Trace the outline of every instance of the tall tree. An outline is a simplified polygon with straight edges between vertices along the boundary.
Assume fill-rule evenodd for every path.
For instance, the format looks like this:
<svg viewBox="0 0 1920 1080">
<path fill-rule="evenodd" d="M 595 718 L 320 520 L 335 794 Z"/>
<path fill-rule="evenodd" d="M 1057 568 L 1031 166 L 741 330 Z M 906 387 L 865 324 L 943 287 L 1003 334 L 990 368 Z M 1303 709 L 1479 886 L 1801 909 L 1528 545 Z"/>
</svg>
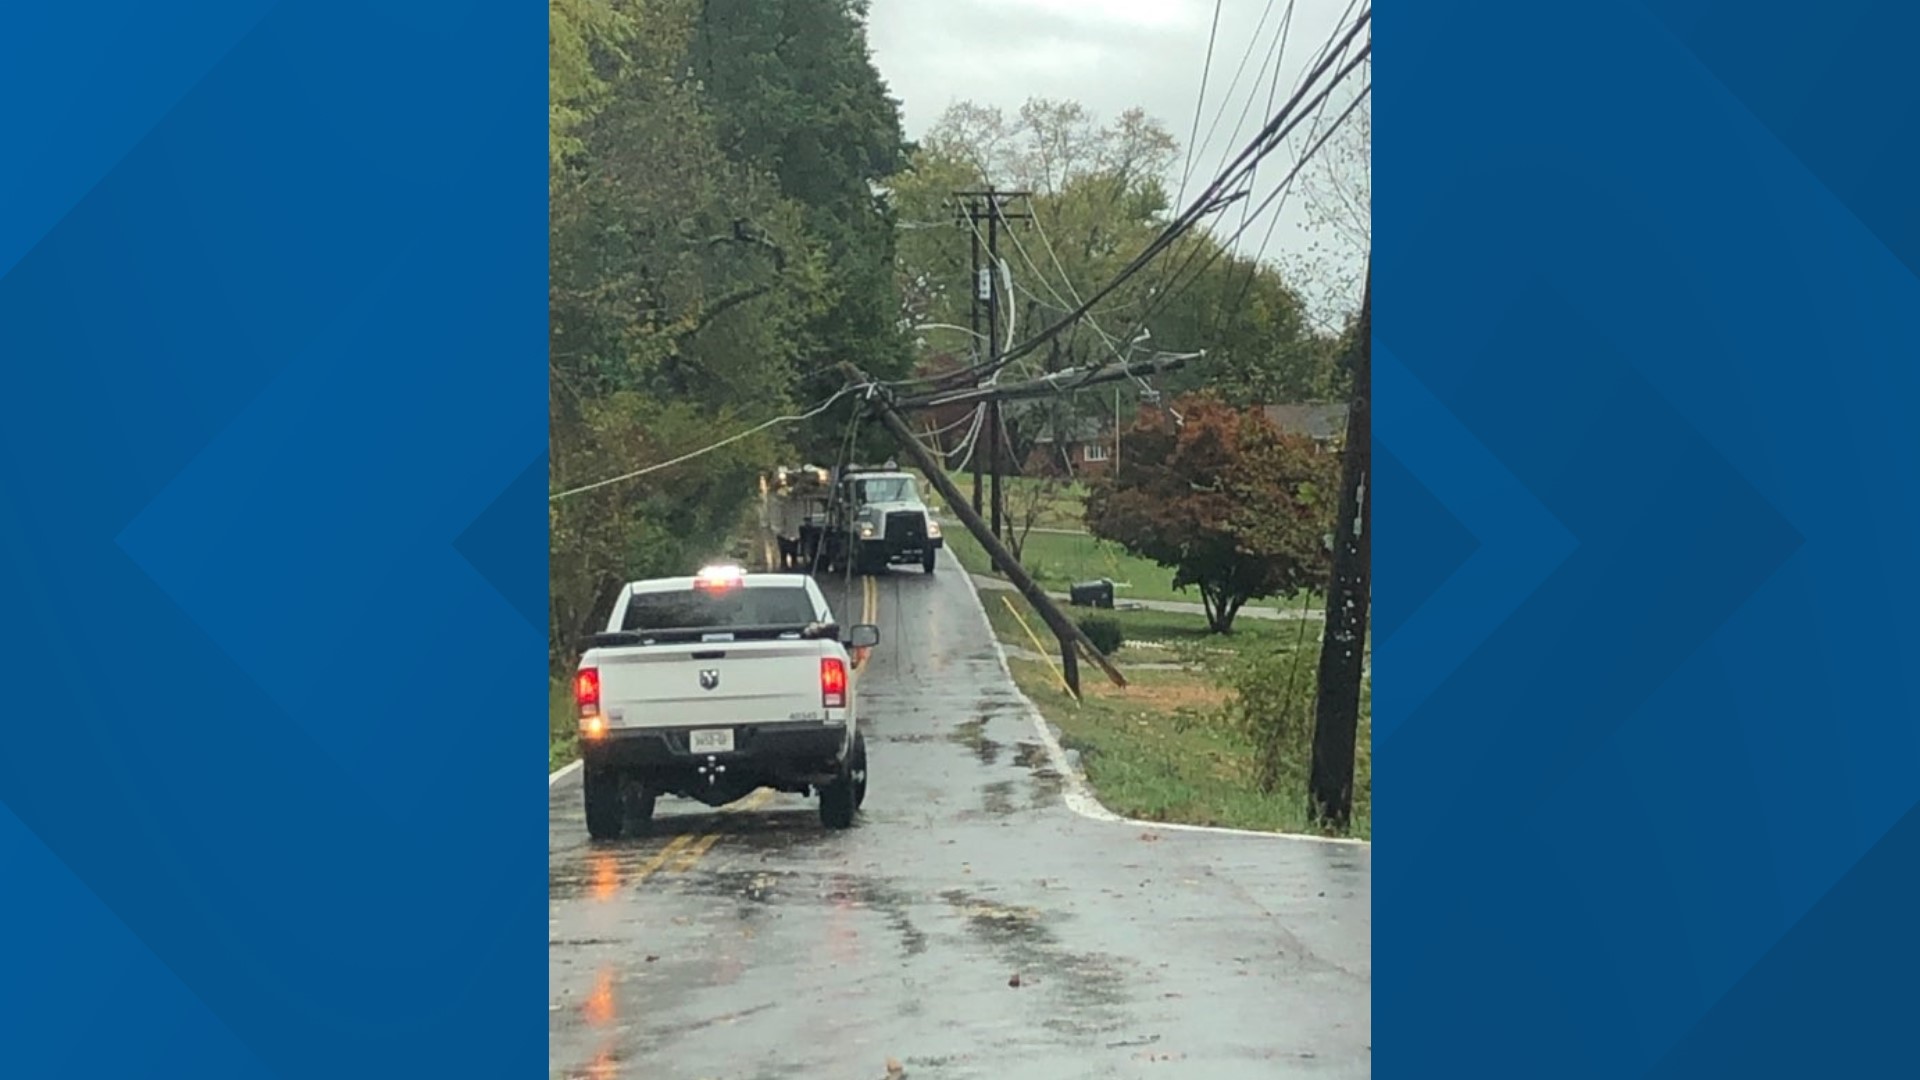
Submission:
<svg viewBox="0 0 1920 1080">
<path fill-rule="evenodd" d="M 856 171 L 841 174 L 839 188 L 745 144 L 741 118 L 751 93 L 721 99 L 700 75 L 701 0 L 550 0 L 554 141 L 550 163 L 550 486 L 560 492 L 668 459 L 823 395 L 833 386 L 816 378 L 822 358 L 886 348 L 894 308 L 885 295 L 891 226 Z M 756 495 L 755 473 L 794 452 L 773 431 L 657 473 L 553 503 L 551 527 L 551 663 L 564 671 L 573 641 L 602 614 L 612 584 L 718 555 Z M 731 57 L 724 70 L 757 65 L 764 85 L 832 90 L 806 80 L 820 53 L 866 54 L 857 19 L 796 26 L 785 55 Z M 849 247 L 842 232 L 869 230 L 868 276 L 880 275 L 884 324 L 877 336 L 834 314 L 849 311 Z M 846 136 L 841 111 L 807 104 L 790 117 L 789 145 L 839 146 Z M 891 110 L 874 77 L 868 86 L 883 145 Z M 846 192 L 865 191 L 864 205 Z"/>
<path fill-rule="evenodd" d="M 1245 602 L 1262 597 L 1294 595 L 1324 580 L 1328 531 L 1336 488 L 1333 460 L 1303 437 L 1280 433 L 1261 411 L 1236 409 L 1215 399 L 1197 396 L 1180 399 L 1175 408 L 1185 419 L 1178 424 L 1149 411 L 1125 437 L 1112 475 L 1090 491 L 1085 518 L 1091 533 L 1174 570 L 1173 586 L 1197 588 L 1214 632 L 1228 633 Z"/>
<path fill-rule="evenodd" d="M 1369 93 L 1300 174 L 1300 190 L 1311 237 L 1305 249 L 1290 260 L 1290 270 L 1313 286 L 1310 298 L 1321 322 L 1337 322 L 1352 318 L 1363 298 L 1365 269 L 1371 250 L 1371 98 Z M 1371 82 L 1371 59 L 1362 64 L 1360 85 Z M 1331 102 L 1327 116 L 1336 116 L 1350 100 Z"/>
<path fill-rule="evenodd" d="M 886 182 L 904 166 L 906 152 L 897 105 L 872 61 L 866 39 L 865 0 L 703 0 L 688 62 L 714 114 L 718 145 L 732 161 L 775 178 L 783 195 L 801 207 L 806 228 L 819 242 L 828 289 L 825 306 L 809 320 L 799 337 L 800 370 L 822 389 L 835 364 L 847 360 L 882 378 L 904 375 L 908 362 L 893 273 L 894 215 L 883 193 Z M 814 438 L 832 443 L 844 418 L 829 418 L 814 427 Z"/>
</svg>

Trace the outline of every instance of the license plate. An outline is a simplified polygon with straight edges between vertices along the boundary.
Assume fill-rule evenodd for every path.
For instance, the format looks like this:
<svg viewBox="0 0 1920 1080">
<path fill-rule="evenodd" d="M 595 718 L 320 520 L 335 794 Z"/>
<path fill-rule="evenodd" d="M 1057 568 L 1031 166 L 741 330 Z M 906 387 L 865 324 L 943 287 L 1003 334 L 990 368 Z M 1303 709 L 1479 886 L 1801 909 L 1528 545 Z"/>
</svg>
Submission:
<svg viewBox="0 0 1920 1080">
<path fill-rule="evenodd" d="M 732 752 L 734 748 L 734 733 L 732 729 L 715 729 L 691 731 L 689 738 L 690 751 L 694 753 L 721 753 Z"/>
</svg>

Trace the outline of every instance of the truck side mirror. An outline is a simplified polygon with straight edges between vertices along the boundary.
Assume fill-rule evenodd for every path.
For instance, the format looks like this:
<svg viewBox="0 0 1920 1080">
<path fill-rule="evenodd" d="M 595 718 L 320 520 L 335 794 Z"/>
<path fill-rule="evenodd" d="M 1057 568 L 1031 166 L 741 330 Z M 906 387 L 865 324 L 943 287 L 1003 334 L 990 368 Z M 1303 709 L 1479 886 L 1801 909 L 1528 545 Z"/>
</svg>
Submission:
<svg viewBox="0 0 1920 1080">
<path fill-rule="evenodd" d="M 857 624 L 851 628 L 846 643 L 848 647 L 856 649 L 872 649 L 879 643 L 879 631 L 877 626 L 870 624 Z"/>
</svg>

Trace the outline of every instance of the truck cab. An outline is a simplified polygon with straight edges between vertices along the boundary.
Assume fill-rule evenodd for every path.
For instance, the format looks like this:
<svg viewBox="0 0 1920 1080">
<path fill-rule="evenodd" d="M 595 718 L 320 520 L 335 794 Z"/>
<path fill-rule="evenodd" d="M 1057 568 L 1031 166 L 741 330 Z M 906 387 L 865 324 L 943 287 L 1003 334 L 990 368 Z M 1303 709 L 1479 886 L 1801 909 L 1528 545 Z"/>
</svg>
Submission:
<svg viewBox="0 0 1920 1080">
<path fill-rule="evenodd" d="M 940 526 L 920 496 L 917 476 L 890 466 L 879 469 L 849 469 L 841 475 L 835 504 L 837 515 L 835 528 L 842 538 L 845 554 L 857 573 L 875 573 L 892 564 L 919 564 L 925 573 L 934 573 L 939 549 L 945 545 Z"/>
</svg>

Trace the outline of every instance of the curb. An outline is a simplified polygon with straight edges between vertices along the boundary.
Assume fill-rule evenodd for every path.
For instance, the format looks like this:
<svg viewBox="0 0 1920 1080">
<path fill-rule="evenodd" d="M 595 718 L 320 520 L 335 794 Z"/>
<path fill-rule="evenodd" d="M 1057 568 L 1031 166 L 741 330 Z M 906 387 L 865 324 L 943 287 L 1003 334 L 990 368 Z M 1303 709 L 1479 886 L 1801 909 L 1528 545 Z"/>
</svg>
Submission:
<svg viewBox="0 0 1920 1080">
<path fill-rule="evenodd" d="M 1128 818 L 1113 811 L 1099 801 L 1082 771 L 1071 762 L 1041 711 L 1019 686 L 1010 669 L 1005 646 L 994 631 L 978 588 L 971 575 L 963 573 L 975 610 L 994 645 L 997 662 L 1024 707 L 1053 767 L 1064 779 L 1063 800 L 1071 811 L 1091 820 L 1145 829 L 1249 837 L 1329 845 L 1371 847 L 1370 840 L 1159 822 Z M 949 561 L 958 564 L 958 559 L 949 551 L 944 552 Z"/>
<path fill-rule="evenodd" d="M 550 788 L 563 779 L 578 771 L 581 767 L 581 761 L 577 759 L 549 773 L 549 784 Z"/>
</svg>

